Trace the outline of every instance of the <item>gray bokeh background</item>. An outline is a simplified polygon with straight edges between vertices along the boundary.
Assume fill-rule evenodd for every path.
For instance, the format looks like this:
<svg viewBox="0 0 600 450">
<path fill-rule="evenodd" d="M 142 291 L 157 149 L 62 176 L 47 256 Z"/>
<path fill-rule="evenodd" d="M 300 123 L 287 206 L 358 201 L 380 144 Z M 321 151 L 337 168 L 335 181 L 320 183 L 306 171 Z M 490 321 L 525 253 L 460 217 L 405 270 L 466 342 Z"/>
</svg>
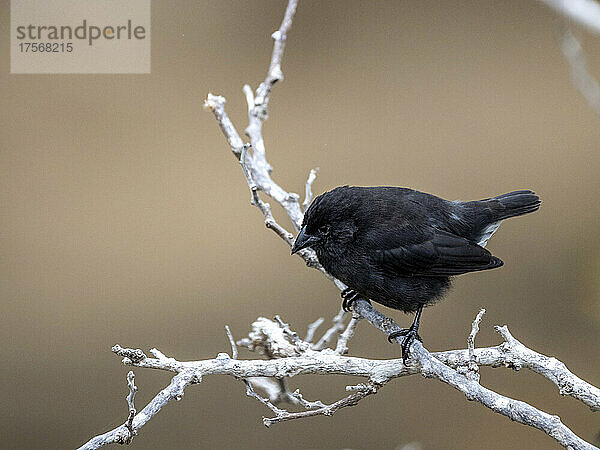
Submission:
<svg viewBox="0 0 600 450">
<path fill-rule="evenodd" d="M 283 16 L 285 1 L 181 1 L 152 3 L 152 75 L 9 75 L 9 1 L 0 2 L 2 119 L 0 123 L 2 216 L 1 255 L 2 414 L 0 437 L 4 448 L 72 448 L 126 420 L 126 369 L 109 350 L 114 343 L 147 350 L 153 346 L 178 359 L 206 359 L 229 349 L 223 326 L 228 323 L 238 339 L 247 333 L 254 318 L 279 314 L 301 333 L 318 316 L 329 318 L 339 309 L 339 294 L 332 284 L 310 269 L 264 226 L 259 212 L 249 205 L 248 187 L 211 114 L 203 111 L 202 103 L 208 91 L 228 97 L 227 110 L 241 132 L 247 123 L 242 84 L 256 86 L 265 75 L 272 47 L 270 36 Z M 568 69 L 554 38 L 564 21 L 537 1 L 430 1 L 322 2 L 301 0 L 284 58 L 285 81 L 275 87 L 264 135 L 275 178 L 290 191 L 302 192 L 310 168 L 319 166 L 316 193 L 341 184 L 408 186 L 453 199 L 477 199 L 521 188 L 533 188 L 545 201 L 539 213 L 504 223 L 487 247 L 506 262 L 499 270 L 459 277 L 449 298 L 424 312 L 422 334 L 430 351 L 464 347 L 473 317 L 481 306 L 487 309 L 477 345 L 496 345 L 493 324 L 508 324 L 515 336 L 536 350 L 556 356 L 582 378 L 600 385 L 600 268 L 598 228 L 600 183 L 600 122 L 570 82 Z M 226 377 L 208 377 L 199 385 L 188 388 L 182 402 L 168 405 L 133 441 L 136 448 L 391 448 L 416 440 L 425 448 L 559 448 L 544 433 L 507 421 L 439 382 L 411 376 L 388 384 L 379 394 L 333 416 L 284 423 L 265 430 L 260 419 L 269 412 L 244 394 L 243 383 Z M 560 397 L 552 383 L 530 373 L 483 368 L 483 384 L 558 415 L 580 436 L 591 441 L 600 429 L 600 418 L 574 399 Z M 361 324 L 349 350 L 352 355 L 376 358 L 398 357 L 400 350 L 367 324 Z M 334 402 L 356 378 L 297 377 L 289 383 L 310 398 Z M 137 369 L 138 410 L 169 382 L 170 374 Z M 600 76 L 600 40 L 581 31 L 592 72 Z M 412 318 L 383 309 L 406 325 Z"/>
</svg>

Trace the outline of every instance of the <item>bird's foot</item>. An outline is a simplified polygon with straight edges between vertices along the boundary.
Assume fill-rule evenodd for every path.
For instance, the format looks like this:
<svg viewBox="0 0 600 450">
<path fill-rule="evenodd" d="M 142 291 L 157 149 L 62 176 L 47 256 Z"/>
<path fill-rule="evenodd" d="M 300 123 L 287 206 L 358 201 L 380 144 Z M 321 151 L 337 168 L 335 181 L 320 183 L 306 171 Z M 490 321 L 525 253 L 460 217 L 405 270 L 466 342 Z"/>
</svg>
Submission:
<svg viewBox="0 0 600 450">
<path fill-rule="evenodd" d="M 406 364 L 407 359 L 410 354 L 410 347 L 415 340 L 423 342 L 422 338 L 418 333 L 418 326 L 414 328 L 414 324 L 409 328 L 400 330 L 392 333 L 388 336 L 388 340 L 391 344 L 397 337 L 405 336 L 401 344 L 402 355 L 403 363 Z"/>
<path fill-rule="evenodd" d="M 343 298 L 342 307 L 344 311 L 348 312 L 350 311 L 353 304 L 360 296 L 360 294 L 354 290 L 350 288 L 345 288 L 341 293 L 341 297 Z"/>
</svg>

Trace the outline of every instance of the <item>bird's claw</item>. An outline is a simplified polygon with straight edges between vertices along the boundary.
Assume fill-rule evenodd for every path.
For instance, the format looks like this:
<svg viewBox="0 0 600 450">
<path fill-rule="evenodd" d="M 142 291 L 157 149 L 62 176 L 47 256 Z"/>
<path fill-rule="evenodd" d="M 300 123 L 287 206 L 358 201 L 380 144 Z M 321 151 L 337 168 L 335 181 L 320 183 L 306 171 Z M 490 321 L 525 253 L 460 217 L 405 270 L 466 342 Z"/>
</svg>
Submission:
<svg viewBox="0 0 600 450">
<path fill-rule="evenodd" d="M 404 336 L 404 338 L 401 344 L 402 356 L 403 362 L 405 365 L 410 353 L 410 347 L 415 340 L 423 342 L 422 338 L 418 333 L 416 329 L 412 326 L 407 329 L 403 329 L 392 333 L 388 336 L 388 340 L 391 344 L 396 338 Z"/>
<path fill-rule="evenodd" d="M 341 292 L 341 296 L 343 299 L 342 306 L 343 310 L 347 312 L 351 311 L 351 308 L 353 304 L 360 296 L 360 294 L 354 290 L 350 288 L 346 288 Z"/>
<path fill-rule="evenodd" d="M 351 288 L 345 288 L 345 289 L 341 291 L 340 295 L 343 299 L 344 298 L 351 293 L 355 291 Z"/>
</svg>

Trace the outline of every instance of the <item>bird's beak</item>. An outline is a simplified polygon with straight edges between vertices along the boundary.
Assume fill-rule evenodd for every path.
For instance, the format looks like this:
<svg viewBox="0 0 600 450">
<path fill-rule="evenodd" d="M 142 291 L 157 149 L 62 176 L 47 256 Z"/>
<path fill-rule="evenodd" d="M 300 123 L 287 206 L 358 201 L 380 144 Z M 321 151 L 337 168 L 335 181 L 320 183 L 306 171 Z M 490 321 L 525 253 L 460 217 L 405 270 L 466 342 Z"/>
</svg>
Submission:
<svg viewBox="0 0 600 450">
<path fill-rule="evenodd" d="M 299 251 L 305 248 L 310 246 L 320 240 L 318 237 L 313 235 L 307 234 L 304 226 L 300 231 L 296 239 L 292 248 L 292 255 Z"/>
</svg>

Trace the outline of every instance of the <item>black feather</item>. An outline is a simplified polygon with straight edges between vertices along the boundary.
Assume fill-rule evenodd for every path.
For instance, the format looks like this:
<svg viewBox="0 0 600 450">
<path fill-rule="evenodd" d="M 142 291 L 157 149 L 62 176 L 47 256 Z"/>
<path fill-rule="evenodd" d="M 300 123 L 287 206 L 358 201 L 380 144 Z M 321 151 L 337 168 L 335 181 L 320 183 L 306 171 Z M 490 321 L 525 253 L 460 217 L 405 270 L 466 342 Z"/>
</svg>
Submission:
<svg viewBox="0 0 600 450">
<path fill-rule="evenodd" d="M 492 269 L 502 266 L 503 262 L 482 247 L 501 220 L 535 211 L 539 208 L 540 200 L 532 191 L 517 191 L 491 198 L 472 202 L 448 201 L 432 195 L 406 188 L 390 187 L 360 187 L 342 186 L 317 197 L 309 207 L 304 217 L 302 238 L 298 238 L 294 246 L 294 251 L 304 248 L 309 239 L 319 261 L 327 271 L 366 298 L 393 308 L 411 312 L 440 298 L 450 288 L 450 277 L 470 272 Z"/>
</svg>

